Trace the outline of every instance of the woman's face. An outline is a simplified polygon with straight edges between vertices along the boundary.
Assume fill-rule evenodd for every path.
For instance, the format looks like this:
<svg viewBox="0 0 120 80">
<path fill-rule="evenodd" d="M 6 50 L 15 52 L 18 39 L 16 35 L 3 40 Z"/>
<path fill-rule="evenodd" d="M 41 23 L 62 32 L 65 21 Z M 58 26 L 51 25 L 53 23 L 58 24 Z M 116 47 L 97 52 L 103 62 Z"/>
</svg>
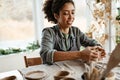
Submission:
<svg viewBox="0 0 120 80">
<path fill-rule="evenodd" d="M 72 24 L 75 18 L 75 8 L 73 4 L 71 3 L 65 3 L 62 9 L 60 10 L 59 15 L 56 15 L 56 18 L 58 22 L 58 25 L 63 28 L 67 28 L 71 27 Z"/>
</svg>

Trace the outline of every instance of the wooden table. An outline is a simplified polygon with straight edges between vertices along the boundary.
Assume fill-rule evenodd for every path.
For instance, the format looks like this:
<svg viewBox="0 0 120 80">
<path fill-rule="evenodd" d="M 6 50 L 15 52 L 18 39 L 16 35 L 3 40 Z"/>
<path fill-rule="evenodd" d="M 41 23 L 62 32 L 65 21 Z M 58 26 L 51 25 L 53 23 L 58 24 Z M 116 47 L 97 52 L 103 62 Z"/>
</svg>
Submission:
<svg viewBox="0 0 120 80">
<path fill-rule="evenodd" d="M 55 64 L 51 65 L 44 64 L 30 67 L 29 68 L 25 68 L 21 70 L 20 71 L 24 74 L 25 74 L 31 71 L 36 71 L 40 70 L 41 71 L 45 71 L 46 72 L 48 76 L 47 79 L 44 80 L 54 80 L 54 76 L 59 72 L 57 71 L 66 70 L 64 71 L 69 71 L 70 73 L 69 77 L 75 78 L 77 80 L 82 80 L 81 77 L 81 76 L 83 73 L 85 69 L 84 64 L 79 60 L 73 60 L 71 61 L 66 61 L 56 62 Z"/>
<path fill-rule="evenodd" d="M 29 68 L 25 68 L 20 70 L 23 74 L 25 74 L 31 71 L 39 71 L 39 70 L 41 71 L 45 71 L 46 72 L 48 76 L 47 79 L 44 80 L 54 80 L 54 76 L 60 71 L 64 69 L 65 71 L 69 71 L 70 73 L 69 77 L 71 77 L 75 79 L 76 80 L 82 80 L 81 77 L 81 76 L 83 73 L 84 71 L 85 73 L 85 66 L 83 62 L 79 60 L 73 60 L 69 61 L 65 61 L 57 62 L 55 64 L 51 65 L 44 64 L 30 67 Z M 120 66 L 117 67 L 112 70 L 116 75 L 116 80 L 120 80 Z M 103 60 L 103 63 L 107 63 L 106 59 L 104 62 Z M 67 64 L 67 66 L 65 65 L 63 64 Z"/>
<path fill-rule="evenodd" d="M 47 78 L 44 80 L 54 80 L 54 77 L 59 71 L 64 70 L 70 72 L 70 75 L 67 77 L 71 77 L 75 79 L 76 80 L 82 80 L 81 77 L 81 76 L 83 73 L 84 71 L 85 73 L 85 66 L 83 62 L 79 60 L 73 60 L 69 61 L 65 61 L 57 62 L 55 64 L 51 65 L 44 64 L 33 66 L 19 70 L 20 71 L 16 70 L 10 71 L 2 73 L 0 73 L 0 78 L 2 78 L 9 75 L 9 76 L 12 75 L 17 75 L 15 76 L 19 79 L 17 80 L 26 80 L 21 78 L 23 78 L 21 74 L 20 75 L 19 71 L 23 74 L 25 74 L 32 71 L 45 71 L 43 72 L 47 73 Z M 112 70 L 116 75 L 116 80 L 120 80 L 120 66 L 117 67 Z M 108 63 L 105 61 L 103 61 L 103 63 Z"/>
</svg>

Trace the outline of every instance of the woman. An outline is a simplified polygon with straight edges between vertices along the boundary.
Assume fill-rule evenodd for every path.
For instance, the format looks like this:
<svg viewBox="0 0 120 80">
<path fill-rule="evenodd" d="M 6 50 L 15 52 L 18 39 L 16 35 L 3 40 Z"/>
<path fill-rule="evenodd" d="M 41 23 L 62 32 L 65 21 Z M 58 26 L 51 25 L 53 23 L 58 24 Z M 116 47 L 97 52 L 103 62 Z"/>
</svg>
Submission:
<svg viewBox="0 0 120 80">
<path fill-rule="evenodd" d="M 43 10 L 45 14 L 45 18 L 49 19 L 47 20 L 57 25 L 47 28 L 44 29 L 42 33 L 41 49 L 40 54 L 43 60 L 43 63 L 51 64 L 57 61 L 71 60 L 76 59 L 81 59 L 87 61 L 96 60 L 94 59 L 98 58 L 98 54 L 94 49 L 98 48 L 102 54 L 101 56 L 103 57 L 105 52 L 104 51 L 101 47 L 100 49 L 100 44 L 99 44 L 94 40 L 89 38 L 76 27 L 72 26 L 72 24 L 75 18 L 75 6 L 73 0 L 46 0 L 43 7 Z M 80 47 L 82 46 L 87 47 L 84 50 L 80 51 Z"/>
</svg>

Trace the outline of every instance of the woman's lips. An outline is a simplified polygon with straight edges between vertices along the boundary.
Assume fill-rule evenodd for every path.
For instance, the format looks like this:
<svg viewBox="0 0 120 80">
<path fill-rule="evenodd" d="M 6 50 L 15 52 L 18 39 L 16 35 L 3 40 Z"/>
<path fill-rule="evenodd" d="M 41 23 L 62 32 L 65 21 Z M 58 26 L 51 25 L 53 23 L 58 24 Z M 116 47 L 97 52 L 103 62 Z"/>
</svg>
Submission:
<svg viewBox="0 0 120 80">
<path fill-rule="evenodd" d="M 66 23 L 71 24 L 73 23 L 73 21 L 69 21 Z"/>
</svg>

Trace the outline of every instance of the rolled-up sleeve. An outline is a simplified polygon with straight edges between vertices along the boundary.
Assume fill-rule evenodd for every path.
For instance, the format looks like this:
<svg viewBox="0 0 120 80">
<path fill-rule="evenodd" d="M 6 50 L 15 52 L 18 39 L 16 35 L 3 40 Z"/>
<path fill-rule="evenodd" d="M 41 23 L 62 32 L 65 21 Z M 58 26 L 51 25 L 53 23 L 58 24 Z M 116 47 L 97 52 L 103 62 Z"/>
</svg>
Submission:
<svg viewBox="0 0 120 80">
<path fill-rule="evenodd" d="M 42 59 L 44 65 L 45 64 L 51 64 L 55 61 L 53 61 L 54 52 L 57 51 L 53 48 L 54 46 L 54 39 L 53 41 L 54 34 L 53 30 L 49 28 L 45 28 L 42 33 L 41 46 L 40 55 Z"/>
</svg>

